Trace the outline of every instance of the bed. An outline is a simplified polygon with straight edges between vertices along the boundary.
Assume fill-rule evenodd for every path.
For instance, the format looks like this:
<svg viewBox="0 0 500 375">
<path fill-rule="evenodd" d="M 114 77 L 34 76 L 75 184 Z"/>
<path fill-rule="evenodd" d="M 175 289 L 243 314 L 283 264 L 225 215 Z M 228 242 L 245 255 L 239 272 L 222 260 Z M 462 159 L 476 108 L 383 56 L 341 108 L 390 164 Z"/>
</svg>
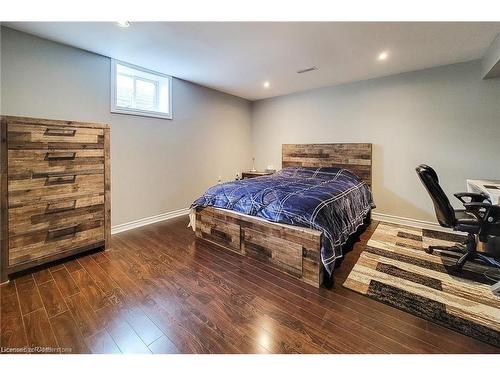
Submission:
<svg viewBox="0 0 500 375">
<path fill-rule="evenodd" d="M 226 249 L 267 264 L 304 282 L 317 287 L 330 278 L 336 263 L 342 258 L 346 244 L 350 243 L 369 220 L 371 210 L 374 206 L 370 189 L 372 174 L 372 145 L 368 143 L 338 143 L 334 144 L 286 144 L 282 146 L 282 170 L 273 175 L 221 184 L 212 187 L 192 204 L 192 225 L 197 238 L 214 243 Z"/>
</svg>

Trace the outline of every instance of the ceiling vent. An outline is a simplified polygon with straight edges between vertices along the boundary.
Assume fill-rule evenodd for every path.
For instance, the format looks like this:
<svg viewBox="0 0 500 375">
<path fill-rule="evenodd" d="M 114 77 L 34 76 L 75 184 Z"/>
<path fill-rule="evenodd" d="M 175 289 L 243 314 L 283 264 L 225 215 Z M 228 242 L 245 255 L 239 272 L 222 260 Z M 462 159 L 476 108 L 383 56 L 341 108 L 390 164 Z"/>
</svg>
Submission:
<svg viewBox="0 0 500 375">
<path fill-rule="evenodd" d="M 298 74 L 301 74 L 317 70 L 318 68 L 316 66 L 312 66 L 314 67 L 311 67 L 303 69 L 297 71 Z"/>
</svg>

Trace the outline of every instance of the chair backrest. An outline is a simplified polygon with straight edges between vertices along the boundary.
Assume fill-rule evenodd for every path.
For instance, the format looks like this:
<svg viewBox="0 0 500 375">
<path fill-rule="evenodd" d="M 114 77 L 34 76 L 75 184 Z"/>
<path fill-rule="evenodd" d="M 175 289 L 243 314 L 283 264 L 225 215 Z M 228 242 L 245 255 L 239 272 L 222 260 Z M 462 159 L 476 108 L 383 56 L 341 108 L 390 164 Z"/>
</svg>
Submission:
<svg viewBox="0 0 500 375">
<path fill-rule="evenodd" d="M 434 169 L 426 165 L 422 164 L 417 167 L 416 171 L 420 179 L 425 187 L 431 198 L 433 203 L 436 216 L 440 225 L 444 227 L 453 228 L 456 224 L 456 218 L 454 210 L 448 198 L 440 186 L 439 183 L 438 177 Z"/>
</svg>

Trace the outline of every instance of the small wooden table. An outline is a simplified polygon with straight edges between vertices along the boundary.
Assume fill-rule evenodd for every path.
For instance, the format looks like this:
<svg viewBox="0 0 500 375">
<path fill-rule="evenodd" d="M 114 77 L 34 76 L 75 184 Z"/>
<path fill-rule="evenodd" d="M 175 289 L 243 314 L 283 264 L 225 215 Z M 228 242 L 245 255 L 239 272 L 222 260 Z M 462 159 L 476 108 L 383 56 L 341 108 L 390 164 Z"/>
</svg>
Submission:
<svg viewBox="0 0 500 375">
<path fill-rule="evenodd" d="M 242 179 L 258 177 L 269 175 L 270 175 L 276 172 L 274 171 L 245 171 L 241 172 Z"/>
</svg>

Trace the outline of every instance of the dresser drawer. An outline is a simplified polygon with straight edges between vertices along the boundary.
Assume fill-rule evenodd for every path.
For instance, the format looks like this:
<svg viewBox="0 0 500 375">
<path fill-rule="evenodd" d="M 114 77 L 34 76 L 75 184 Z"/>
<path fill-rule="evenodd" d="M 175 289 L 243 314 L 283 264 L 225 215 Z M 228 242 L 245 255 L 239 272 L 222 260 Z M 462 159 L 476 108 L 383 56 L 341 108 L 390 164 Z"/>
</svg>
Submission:
<svg viewBox="0 0 500 375">
<path fill-rule="evenodd" d="M 61 149 L 76 148 L 83 148 L 87 149 L 104 148 L 104 130 L 96 128 L 61 126 L 49 124 L 32 124 L 27 121 L 18 122 L 12 121 L 8 124 L 7 135 L 8 149 L 50 149 L 57 148 Z"/>
<path fill-rule="evenodd" d="M 8 176 L 9 180 L 27 179 L 45 177 L 56 174 L 72 173 L 77 174 L 95 174 L 104 173 L 104 149 L 73 149 L 51 150 L 38 150 L 22 149 L 20 150 L 8 150 Z"/>
<path fill-rule="evenodd" d="M 8 180 L 8 187 L 9 191 L 8 200 L 9 208 L 13 208 L 28 204 L 45 203 L 51 203 L 72 198 L 78 198 L 90 195 L 100 194 L 104 194 L 104 174 L 77 174 L 72 172 L 70 173 L 52 173 L 46 176 L 28 179 L 16 180 Z"/>
<path fill-rule="evenodd" d="M 58 227 L 65 227 L 80 223 L 87 221 L 104 220 L 104 195 L 94 195 L 79 198 L 60 200 L 50 203 L 35 204 L 22 206 L 10 209 L 8 217 L 9 223 L 9 236 L 16 236 L 33 233 L 41 231 L 47 231 L 51 228 Z"/>
<path fill-rule="evenodd" d="M 47 229 L 32 232 L 9 237 L 9 267 L 16 266 L 23 263 L 27 263 L 79 248 L 94 245 L 99 246 L 103 244 L 104 239 L 104 220 L 93 220 L 84 219 L 65 224 L 49 225 Z"/>
</svg>

